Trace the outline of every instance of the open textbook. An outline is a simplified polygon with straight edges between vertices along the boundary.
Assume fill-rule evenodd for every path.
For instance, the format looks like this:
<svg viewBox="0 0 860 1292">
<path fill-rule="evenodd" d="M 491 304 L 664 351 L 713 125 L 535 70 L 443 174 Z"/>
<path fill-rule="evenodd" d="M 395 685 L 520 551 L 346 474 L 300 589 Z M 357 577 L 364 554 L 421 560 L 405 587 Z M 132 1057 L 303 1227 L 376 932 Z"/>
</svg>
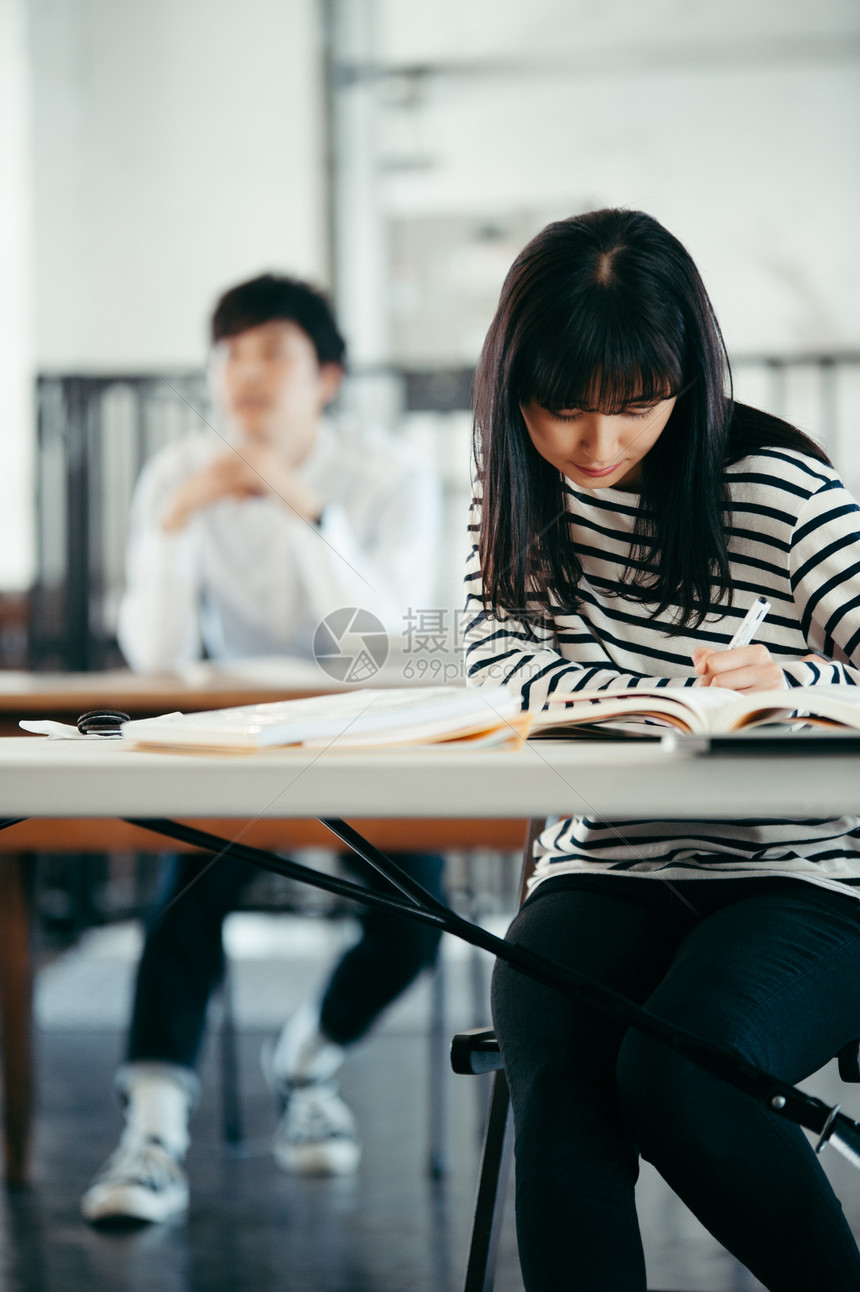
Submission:
<svg viewBox="0 0 860 1292">
<path fill-rule="evenodd" d="M 363 689 L 349 692 L 193 713 L 177 713 L 122 723 L 122 738 L 149 747 L 237 752 L 294 746 L 316 749 L 386 746 L 459 740 L 493 744 L 517 741 L 526 734 L 532 715 L 521 713 L 520 697 L 503 687 L 474 690 L 453 686 Z"/>
<path fill-rule="evenodd" d="M 580 735 L 655 735 L 663 727 L 690 734 L 725 734 L 770 724 L 860 730 L 860 687 L 843 684 L 822 684 L 817 686 L 745 693 L 719 687 L 653 688 L 639 687 L 613 691 L 590 689 L 552 698 L 546 708 L 534 718 L 530 735 L 549 739 Z"/>
</svg>

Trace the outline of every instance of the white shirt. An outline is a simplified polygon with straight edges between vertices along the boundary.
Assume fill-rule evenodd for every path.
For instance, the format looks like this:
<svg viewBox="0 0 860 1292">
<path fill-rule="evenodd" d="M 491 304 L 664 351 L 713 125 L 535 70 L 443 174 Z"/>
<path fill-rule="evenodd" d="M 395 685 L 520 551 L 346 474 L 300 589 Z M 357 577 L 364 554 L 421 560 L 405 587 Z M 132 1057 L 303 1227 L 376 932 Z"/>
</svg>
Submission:
<svg viewBox="0 0 860 1292">
<path fill-rule="evenodd" d="M 180 533 L 164 533 L 160 522 L 176 487 L 226 450 L 223 437 L 206 430 L 164 448 L 144 466 L 132 501 L 126 587 L 119 609 L 118 640 L 126 659 L 137 672 L 159 672 L 199 658 L 204 644 L 210 658 L 225 660 L 280 654 L 309 657 L 316 625 L 331 611 L 352 605 L 374 612 L 391 632 L 402 633 L 407 610 L 433 604 L 440 511 L 439 483 L 404 446 L 382 433 L 340 429 L 323 422 L 311 453 L 299 470 L 300 477 L 326 501 L 319 527 L 301 518 L 277 497 L 225 499 L 196 513 Z"/>
</svg>

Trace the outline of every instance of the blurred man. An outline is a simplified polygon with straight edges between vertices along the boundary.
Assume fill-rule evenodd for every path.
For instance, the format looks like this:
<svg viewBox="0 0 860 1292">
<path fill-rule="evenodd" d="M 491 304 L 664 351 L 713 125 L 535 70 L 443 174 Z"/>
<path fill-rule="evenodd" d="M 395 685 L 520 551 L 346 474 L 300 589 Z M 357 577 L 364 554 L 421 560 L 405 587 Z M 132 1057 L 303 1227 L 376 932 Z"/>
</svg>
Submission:
<svg viewBox="0 0 860 1292">
<path fill-rule="evenodd" d="M 345 346 L 326 298 L 303 282 L 268 274 L 226 292 L 212 318 L 213 381 L 229 427 L 227 438 L 209 429 L 165 448 L 144 468 L 133 500 L 125 593 L 119 613 L 119 642 L 132 667 L 143 672 L 170 669 L 206 654 L 216 661 L 275 655 L 310 656 L 315 626 L 333 610 L 355 605 L 372 611 L 392 630 L 400 632 L 407 608 L 432 603 L 439 512 L 437 485 L 405 450 L 383 435 L 340 431 L 324 416 L 344 377 Z M 91 1221 L 120 1217 L 159 1222 L 182 1213 L 189 1203 L 183 1160 L 189 1143 L 188 1120 L 199 1088 L 195 1070 L 210 995 L 223 971 L 222 924 L 255 870 L 234 860 L 176 859 L 149 925 L 138 975 L 126 1061 L 116 1077 L 127 1117 L 120 1145 L 82 1199 L 82 1214 Z M 264 1063 L 282 1109 L 272 1151 L 282 1168 L 298 1172 L 335 1174 L 355 1171 L 360 1151 L 352 1114 L 339 1095 L 335 1077 L 348 1046 L 366 1033 L 380 1013 L 436 956 L 438 932 L 371 909 L 362 918 L 362 938 L 337 964 L 321 1000 L 300 1008 L 265 1052 Z M 424 886 L 441 896 L 442 858 L 409 853 L 398 860 Z M 345 859 L 371 887 L 385 886 L 362 862 Z"/>
</svg>

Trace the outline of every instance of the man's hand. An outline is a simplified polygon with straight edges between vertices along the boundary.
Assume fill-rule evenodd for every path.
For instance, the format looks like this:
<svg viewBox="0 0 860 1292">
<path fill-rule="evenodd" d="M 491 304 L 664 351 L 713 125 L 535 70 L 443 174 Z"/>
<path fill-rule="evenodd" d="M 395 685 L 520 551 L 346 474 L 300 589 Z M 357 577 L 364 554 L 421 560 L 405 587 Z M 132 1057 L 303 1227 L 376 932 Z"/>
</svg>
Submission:
<svg viewBox="0 0 860 1292">
<path fill-rule="evenodd" d="M 247 474 L 257 482 L 255 492 L 273 497 L 306 520 L 318 521 L 324 506 L 323 498 L 304 484 L 293 467 L 274 449 L 264 443 L 245 443 L 240 446 L 240 451 L 245 461 Z"/>
<path fill-rule="evenodd" d="M 293 469 L 284 463 L 282 458 L 266 445 L 242 444 L 237 451 L 231 450 L 213 459 L 204 469 L 190 477 L 178 487 L 169 501 L 162 520 L 162 529 L 168 533 L 178 532 L 185 528 L 195 513 L 226 498 L 243 500 L 253 497 L 273 496 L 307 520 L 317 520 L 322 512 L 323 500 L 301 482 Z"/>
<path fill-rule="evenodd" d="M 734 649 L 718 650 L 701 646 L 692 653 L 693 664 L 699 677 L 695 685 L 724 687 L 743 692 L 786 689 L 786 682 L 782 669 L 773 659 L 766 647 L 758 643 Z"/>
</svg>

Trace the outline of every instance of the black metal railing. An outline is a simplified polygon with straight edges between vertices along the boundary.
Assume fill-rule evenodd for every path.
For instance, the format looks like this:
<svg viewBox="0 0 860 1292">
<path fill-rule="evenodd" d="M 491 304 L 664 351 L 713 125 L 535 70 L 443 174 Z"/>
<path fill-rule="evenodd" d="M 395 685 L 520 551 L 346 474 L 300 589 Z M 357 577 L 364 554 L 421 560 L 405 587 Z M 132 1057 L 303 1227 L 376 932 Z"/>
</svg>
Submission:
<svg viewBox="0 0 860 1292">
<path fill-rule="evenodd" d="M 31 594 L 28 640 L 29 664 L 35 669 L 88 670 L 109 667 L 119 662 L 112 624 L 115 602 L 121 588 L 130 503 L 135 482 L 144 462 L 164 444 L 203 425 L 209 409 L 206 382 L 201 372 L 91 375 L 60 374 L 39 376 L 37 391 L 38 442 L 36 480 L 37 578 Z"/>
</svg>

